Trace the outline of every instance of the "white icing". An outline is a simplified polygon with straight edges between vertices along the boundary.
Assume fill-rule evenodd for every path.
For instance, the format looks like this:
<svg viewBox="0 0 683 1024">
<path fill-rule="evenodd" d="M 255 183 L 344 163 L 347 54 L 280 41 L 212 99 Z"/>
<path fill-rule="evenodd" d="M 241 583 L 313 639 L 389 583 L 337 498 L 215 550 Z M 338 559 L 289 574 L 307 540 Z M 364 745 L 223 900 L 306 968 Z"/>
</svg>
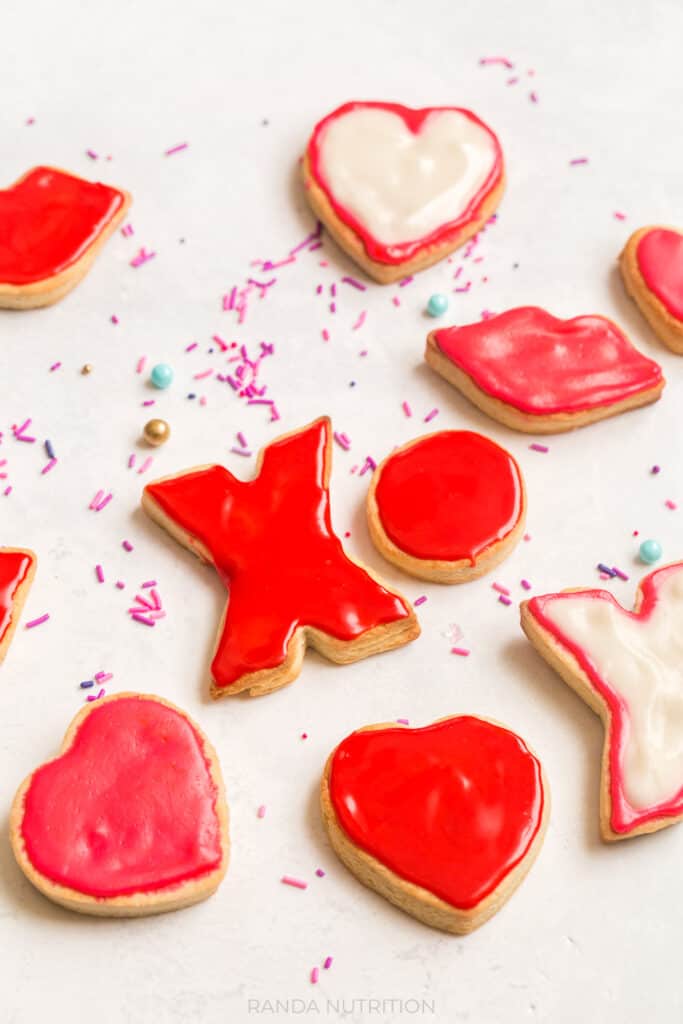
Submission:
<svg viewBox="0 0 683 1024">
<path fill-rule="evenodd" d="M 607 601 L 580 595 L 554 598 L 544 602 L 543 612 L 562 634 L 585 652 L 602 680 L 624 701 L 627 712 L 622 764 L 624 793 L 633 808 L 643 810 L 671 800 L 683 786 L 683 568 L 671 571 L 657 586 L 657 603 L 647 619 L 635 617 Z"/>
<path fill-rule="evenodd" d="M 422 239 L 442 225 L 458 218 L 483 186 L 496 162 L 496 146 L 490 133 L 466 116 L 456 111 L 433 111 L 424 121 L 418 134 L 413 133 L 398 114 L 377 108 L 356 108 L 328 123 L 320 138 L 320 166 L 324 180 L 335 199 L 359 221 L 377 241 L 388 246 Z"/>
</svg>

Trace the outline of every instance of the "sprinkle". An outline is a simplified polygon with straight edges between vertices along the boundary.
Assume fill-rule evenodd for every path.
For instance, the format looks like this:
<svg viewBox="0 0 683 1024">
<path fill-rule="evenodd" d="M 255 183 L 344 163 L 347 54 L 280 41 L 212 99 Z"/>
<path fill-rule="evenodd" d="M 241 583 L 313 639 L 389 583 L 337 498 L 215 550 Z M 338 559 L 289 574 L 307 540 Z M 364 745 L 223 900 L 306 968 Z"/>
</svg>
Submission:
<svg viewBox="0 0 683 1024">
<path fill-rule="evenodd" d="M 145 407 L 149 407 L 154 405 L 155 404 L 155 400 L 154 399 L 150 399 L 142 402 L 142 406 Z"/>
<path fill-rule="evenodd" d="M 127 540 L 123 540 L 122 542 L 122 546 L 125 551 L 130 552 L 134 550 L 133 545 Z"/>
<path fill-rule="evenodd" d="M 403 718 L 399 718 L 395 721 L 400 724 L 408 726 L 409 724 L 409 719 Z"/>
<path fill-rule="evenodd" d="M 257 810 L 257 817 L 262 820 L 265 816 L 266 812 L 266 806 L 264 805 L 260 805 Z"/>
<path fill-rule="evenodd" d="M 323 328 L 321 333 L 323 340 L 326 342 L 330 340 L 330 336 L 328 330 Z"/>
<path fill-rule="evenodd" d="M 530 534 L 526 533 L 523 536 L 524 543 L 525 542 L 530 542 L 532 538 Z"/>
<path fill-rule="evenodd" d="M 629 576 L 622 571 L 617 567 L 612 567 L 614 575 L 620 579 L 624 581 L 629 581 Z"/>
<path fill-rule="evenodd" d="M 403 288 L 414 280 L 414 276 L 410 275 L 400 281 L 398 287 Z"/>
<path fill-rule="evenodd" d="M 412 417 L 412 411 L 410 406 L 407 401 L 403 401 L 401 407 L 404 412 L 405 416 L 409 418 Z"/>
<path fill-rule="evenodd" d="M 50 372 L 54 372 L 60 368 L 62 364 L 60 361 L 58 361 L 51 365 L 49 369 L 50 369 Z"/>
<path fill-rule="evenodd" d="M 158 585 L 156 580 L 149 580 L 141 583 L 141 589 L 149 589 L 157 586 Z"/>
<path fill-rule="evenodd" d="M 116 325 L 119 324 L 119 318 L 114 314 L 112 314 L 110 318 L 112 324 Z"/>
<path fill-rule="evenodd" d="M 87 696 L 86 701 L 91 702 L 96 701 L 104 696 L 106 691 L 102 687 L 96 695 L 91 695 Z"/>
<path fill-rule="evenodd" d="M 135 453 L 131 453 L 128 459 L 128 468 L 133 468 L 135 465 L 136 459 L 136 455 Z"/>
<path fill-rule="evenodd" d="M 58 461 L 56 457 L 52 457 L 41 470 L 41 475 L 45 475 L 47 473 L 56 465 Z"/>
<path fill-rule="evenodd" d="M 185 352 L 188 353 L 192 351 L 196 348 L 197 348 L 198 343 L 196 342 L 192 342 L 185 348 Z"/>
<path fill-rule="evenodd" d="M 346 451 L 350 450 L 351 444 L 350 440 L 346 434 L 335 431 L 333 435 L 335 442 Z"/>
<path fill-rule="evenodd" d="M 615 576 L 616 572 L 608 566 L 603 563 L 598 563 L 597 568 L 602 573 L 611 578 Z"/>
<path fill-rule="evenodd" d="M 197 380 L 201 380 L 209 377 L 214 373 L 213 369 L 208 369 L 197 373 L 193 375 L 193 379 Z"/>
<path fill-rule="evenodd" d="M 529 94 L 529 98 L 531 102 L 535 104 L 538 103 L 538 96 L 536 92 L 532 90 Z"/>
<path fill-rule="evenodd" d="M 121 590 L 125 588 L 125 584 L 123 581 L 119 580 L 118 582 L 117 580 L 115 584 L 116 588 L 117 588 Z"/>
<path fill-rule="evenodd" d="M 82 681 L 79 685 L 81 689 L 87 689 L 91 688 L 95 686 L 94 680 L 85 680 L 87 681 Z"/>
<path fill-rule="evenodd" d="M 653 465 L 650 471 L 652 475 L 656 475 L 661 471 L 661 467 L 658 465 Z"/>
<path fill-rule="evenodd" d="M 523 589 L 528 590 L 532 589 L 532 586 L 530 582 L 526 579 L 521 579 L 520 583 Z"/>
<path fill-rule="evenodd" d="M 546 446 L 538 443 L 533 443 L 529 446 L 530 450 L 531 450 L 543 453 L 548 453 L 550 449 Z"/>
<path fill-rule="evenodd" d="M 300 737 L 302 740 L 306 740 L 308 738 L 308 734 L 305 732 L 303 732 Z"/>
<path fill-rule="evenodd" d="M 143 245 L 138 251 L 136 255 L 129 263 L 130 267 L 137 268 L 156 257 L 156 252 L 152 251 L 148 251 Z"/>
<path fill-rule="evenodd" d="M 626 214 L 623 214 L 625 213 L 619 211 L 615 211 L 614 214 L 614 218 L 620 221 L 624 221 L 626 218 Z"/>
<path fill-rule="evenodd" d="M 374 470 L 378 467 L 375 461 L 371 456 L 367 456 L 363 465 L 359 473 L 359 477 L 363 475 L 369 470 Z"/>
<path fill-rule="evenodd" d="M 348 284 L 358 290 L 363 291 L 367 290 L 367 286 L 356 279 L 349 276 L 345 276 L 341 279 L 343 284 L 344 283 Z"/>
<path fill-rule="evenodd" d="M 670 499 L 667 499 L 664 504 L 668 509 L 672 510 L 676 510 L 677 508 L 677 503 Z"/>
<path fill-rule="evenodd" d="M 48 457 L 52 459 L 55 458 L 55 452 L 51 441 L 47 440 L 44 443 L 45 449 Z"/>
<path fill-rule="evenodd" d="M 95 567 L 95 572 L 97 579 L 99 583 L 103 583 L 105 580 L 103 569 L 101 565 L 97 564 Z"/>
<path fill-rule="evenodd" d="M 143 462 L 137 470 L 138 474 L 142 474 L 149 468 L 153 461 L 153 456 L 149 455 Z"/>
<path fill-rule="evenodd" d="M 312 984 L 317 984 L 319 977 L 319 970 L 317 966 L 312 968 L 310 978 Z"/>
<path fill-rule="evenodd" d="M 427 595 L 423 595 L 419 597 L 414 601 L 414 606 L 416 607 L 421 605 L 427 601 Z"/>
<path fill-rule="evenodd" d="M 356 330 L 360 329 L 363 325 L 366 319 L 367 311 L 363 310 L 360 314 L 356 321 L 352 326 L 352 330 Z"/>
<path fill-rule="evenodd" d="M 486 57 L 484 58 L 480 58 L 479 63 L 482 66 L 489 65 L 500 64 L 509 69 L 513 69 L 514 65 L 510 60 L 504 57 Z"/>
<path fill-rule="evenodd" d="M 315 872 L 316 876 L 321 878 L 326 876 L 325 875 L 325 871 L 321 868 L 317 868 Z"/>
<path fill-rule="evenodd" d="M 393 304 L 397 307 L 401 306 L 400 305 L 400 300 L 397 295 L 392 298 L 392 300 Z"/>
<path fill-rule="evenodd" d="M 228 351 L 229 346 L 223 340 L 219 335 L 213 333 L 212 339 L 220 348 L 222 352 Z"/>
<path fill-rule="evenodd" d="M 148 617 L 138 612 L 131 612 L 131 618 L 137 622 L 153 627 L 155 624 L 155 620 Z"/>
<path fill-rule="evenodd" d="M 233 453 L 246 457 L 250 457 L 253 453 L 249 450 L 244 448 L 234 446 L 229 450 Z"/>
<path fill-rule="evenodd" d="M 469 656 L 471 650 L 461 647 L 456 646 L 451 648 L 451 653 L 454 654 L 465 657 Z"/>
<path fill-rule="evenodd" d="M 99 512 L 106 507 L 113 498 L 113 495 L 110 491 L 95 507 L 95 511 Z"/>
<path fill-rule="evenodd" d="M 434 408 L 424 417 L 424 422 L 427 423 L 429 422 L 437 416 L 439 412 L 439 408 Z"/>
<path fill-rule="evenodd" d="M 286 875 L 281 878 L 282 883 L 290 886 L 305 890 L 307 887 L 308 883 L 304 881 L 291 876 Z"/>
<path fill-rule="evenodd" d="M 492 589 L 503 595 L 508 596 L 510 595 L 510 590 L 504 586 L 496 582 L 492 583 Z"/>
<path fill-rule="evenodd" d="M 503 604 L 507 606 L 511 605 L 512 602 L 511 602 L 510 598 L 503 594 L 499 594 L 498 601 Z"/>
<path fill-rule="evenodd" d="M 3 492 L 3 496 L 8 496 L 11 494 L 12 490 L 12 485 L 8 485 Z"/>
<path fill-rule="evenodd" d="M 331 966 L 333 962 L 333 958 L 331 956 L 327 956 L 323 964 L 323 969 L 328 970 Z"/>
<path fill-rule="evenodd" d="M 144 370 L 146 364 L 147 358 L 146 356 L 141 356 L 136 365 L 136 373 L 141 374 Z"/>
<path fill-rule="evenodd" d="M 125 237 L 129 237 L 134 234 L 134 230 L 131 224 L 125 224 L 121 229 L 121 234 Z"/>
<path fill-rule="evenodd" d="M 113 673 L 104 672 L 104 670 L 94 674 L 94 679 L 97 683 L 102 684 L 109 681 L 113 678 Z"/>
<path fill-rule="evenodd" d="M 589 161 L 587 157 L 582 157 L 578 158 L 570 159 L 569 164 L 571 166 L 575 166 L 580 165 L 587 164 Z"/>
<path fill-rule="evenodd" d="M 236 435 L 237 440 L 240 445 L 244 448 L 248 447 L 248 445 L 244 433 L 240 431 Z"/>
<path fill-rule="evenodd" d="M 188 148 L 189 144 L 190 143 L 185 142 L 175 145 L 164 151 L 164 156 L 169 156 L 179 152 Z"/>
<path fill-rule="evenodd" d="M 89 158 L 93 160 L 97 160 L 98 159 L 98 155 L 94 150 L 90 149 L 86 149 L 86 154 Z"/>
<path fill-rule="evenodd" d="M 46 613 L 41 616 L 37 618 L 26 623 L 25 626 L 26 629 L 30 629 L 40 625 L 45 622 L 49 620 L 50 616 L 49 613 Z"/>
</svg>

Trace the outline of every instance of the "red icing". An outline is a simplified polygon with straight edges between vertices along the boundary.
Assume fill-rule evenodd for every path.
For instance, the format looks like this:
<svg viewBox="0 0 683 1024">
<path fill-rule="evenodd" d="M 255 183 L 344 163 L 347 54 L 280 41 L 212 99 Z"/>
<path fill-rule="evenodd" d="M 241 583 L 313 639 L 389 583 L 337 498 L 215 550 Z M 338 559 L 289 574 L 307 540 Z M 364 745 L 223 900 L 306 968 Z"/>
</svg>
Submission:
<svg viewBox="0 0 683 1024">
<path fill-rule="evenodd" d="M 194 879 L 219 868 L 222 856 L 220 826 L 216 810 L 217 792 L 199 734 L 188 719 L 172 708 L 146 697 L 126 697 L 102 702 L 93 709 L 78 728 L 71 748 L 58 758 L 40 767 L 33 775 L 26 796 L 21 830 L 28 858 L 34 867 L 49 880 L 94 897 L 109 898 L 140 892 L 151 892 Z"/>
<path fill-rule="evenodd" d="M 351 101 L 344 104 L 322 119 L 315 127 L 307 150 L 312 177 L 324 192 L 337 217 L 350 227 L 361 239 L 368 255 L 373 261 L 391 265 L 396 265 L 413 258 L 432 246 L 446 243 L 451 239 L 455 239 L 467 224 L 477 219 L 486 198 L 500 184 L 503 174 L 503 156 L 499 141 L 494 133 L 471 111 L 457 107 L 434 107 L 415 109 L 392 103 Z M 456 111 L 475 123 L 490 135 L 495 147 L 496 158 L 489 177 L 474 198 L 455 220 L 444 224 L 426 237 L 413 241 L 388 246 L 376 239 L 356 217 L 335 199 L 325 180 L 321 167 L 321 142 L 325 129 L 330 122 L 354 110 L 363 108 L 376 108 L 394 113 L 401 117 L 410 131 L 418 135 L 425 120 L 433 113 L 444 110 Z"/>
<path fill-rule="evenodd" d="M 657 386 L 663 381 L 659 365 L 640 354 L 614 323 L 600 316 L 584 316 L 562 321 L 536 306 L 510 310 L 482 322 L 435 331 L 435 339 L 440 351 L 489 395 L 526 413 L 537 415 L 569 413 L 610 405 Z"/>
<path fill-rule="evenodd" d="M 6 636 L 12 621 L 13 605 L 15 597 L 19 588 L 26 579 L 34 562 L 33 557 L 25 552 L 19 551 L 4 551 L 0 549 L 0 645 Z"/>
<path fill-rule="evenodd" d="M 642 235 L 637 247 L 637 262 L 643 278 L 648 288 L 663 304 L 671 315 L 683 322 L 683 235 L 675 231 L 661 228 L 656 228 Z"/>
<path fill-rule="evenodd" d="M 682 571 L 683 563 L 675 563 L 653 572 L 643 578 L 639 585 L 641 598 L 639 610 L 635 612 L 626 611 L 610 593 L 600 590 L 565 592 L 538 596 L 529 601 L 529 611 L 543 628 L 552 634 L 556 641 L 572 654 L 590 680 L 594 689 L 604 698 L 610 713 L 610 722 L 607 734 L 609 747 L 609 788 L 611 807 L 610 827 L 616 833 L 628 833 L 651 820 L 683 815 L 683 789 L 671 800 L 645 810 L 633 808 L 626 798 L 622 766 L 625 746 L 628 738 L 629 723 L 628 708 L 623 699 L 598 672 L 584 649 L 574 642 L 543 613 L 546 603 L 558 600 L 571 600 L 576 597 L 589 598 L 610 603 L 625 617 L 644 622 L 650 618 L 658 601 L 658 586 L 669 574 Z"/>
<path fill-rule="evenodd" d="M 338 746 L 332 761 L 329 783 L 331 800 L 340 825 L 350 840 L 405 880 L 414 883 L 461 910 L 471 910 L 496 889 L 528 852 L 542 822 L 544 797 L 540 764 L 517 734 L 474 717 L 464 716 L 447 719 L 419 729 L 390 728 L 355 732 Z"/>
<path fill-rule="evenodd" d="M 488 438 L 470 431 L 446 431 L 423 438 L 390 456 L 380 469 L 375 495 L 380 520 L 385 533 L 400 550 L 420 559 L 450 561 L 469 560 L 472 565 L 487 547 L 508 535 L 519 521 L 523 510 L 523 490 L 520 470 L 512 456 Z"/>
<path fill-rule="evenodd" d="M 213 466 L 149 485 L 145 491 L 171 520 L 207 550 L 230 594 L 224 626 L 212 663 L 212 674 L 217 688 L 229 687 L 244 675 L 282 665 L 297 627 L 310 626 L 343 641 L 352 641 L 374 627 L 404 619 L 413 614 L 402 599 L 380 585 L 347 557 L 331 526 L 328 480 L 330 459 L 330 424 L 326 418 L 266 446 L 257 478 L 249 482 L 238 481 L 225 467 Z"/>
<path fill-rule="evenodd" d="M 9 189 L 0 192 L 0 283 L 20 286 L 42 281 L 65 270 L 79 260 L 100 235 L 124 203 L 124 194 L 118 190 L 99 183 L 93 183 L 49 167 L 38 167 L 33 169 Z"/>
</svg>

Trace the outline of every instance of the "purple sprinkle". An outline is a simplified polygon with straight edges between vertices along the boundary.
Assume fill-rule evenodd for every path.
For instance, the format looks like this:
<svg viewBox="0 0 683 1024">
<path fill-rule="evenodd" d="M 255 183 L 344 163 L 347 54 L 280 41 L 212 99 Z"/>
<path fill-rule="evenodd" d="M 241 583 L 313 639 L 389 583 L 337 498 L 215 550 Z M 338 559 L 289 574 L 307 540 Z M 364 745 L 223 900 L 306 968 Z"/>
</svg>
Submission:
<svg viewBox="0 0 683 1024">
<path fill-rule="evenodd" d="M 91 702 L 96 701 L 105 695 L 105 691 L 102 687 L 96 695 L 91 695 L 87 696 L 86 701 Z"/>
<path fill-rule="evenodd" d="M 128 540 L 124 540 L 122 543 L 122 547 L 128 552 L 130 552 L 134 550 L 133 546 Z"/>
<path fill-rule="evenodd" d="M 531 450 L 543 453 L 548 453 L 550 449 L 546 446 L 538 443 L 533 443 L 529 446 L 530 450 Z"/>
<path fill-rule="evenodd" d="M 421 605 L 427 601 L 427 596 L 423 595 L 419 597 L 414 601 L 414 606 L 416 607 Z"/>
<path fill-rule="evenodd" d="M 251 450 L 234 446 L 229 450 L 233 453 L 246 457 L 250 457 L 252 454 Z"/>
<path fill-rule="evenodd" d="M 325 872 L 322 868 L 318 868 L 315 872 L 316 876 L 321 877 L 319 878 L 325 877 Z"/>
<path fill-rule="evenodd" d="M 28 629 L 33 628 L 45 622 L 50 619 L 49 613 L 46 613 L 36 619 L 30 621 L 25 624 L 25 628 Z"/>
<path fill-rule="evenodd" d="M 618 574 L 611 568 L 603 563 L 598 563 L 597 569 L 610 577 L 614 577 Z"/>
<path fill-rule="evenodd" d="M 405 718 L 399 718 L 395 721 L 400 724 L 408 726 L 409 724 L 409 720 Z"/>
<path fill-rule="evenodd" d="M 658 474 L 661 470 L 661 467 L 658 465 L 653 465 L 651 469 L 651 473 L 654 475 Z"/>
<path fill-rule="evenodd" d="M 425 417 L 423 422 L 428 423 L 437 416 L 439 412 L 438 408 L 433 408 Z"/>
<path fill-rule="evenodd" d="M 630 577 L 617 567 L 612 567 L 614 575 L 620 579 L 624 581 L 628 581 Z"/>
<path fill-rule="evenodd" d="M 531 589 L 532 587 L 529 581 L 525 579 L 523 579 L 519 582 L 521 582 L 521 586 L 527 591 Z"/>
<path fill-rule="evenodd" d="M 50 440 L 46 440 L 44 444 L 45 448 L 47 454 L 50 459 L 56 459 L 54 448 Z"/>
<path fill-rule="evenodd" d="M 184 150 L 188 148 L 189 144 L 190 143 L 184 142 L 171 147 L 164 152 L 164 156 L 169 156 Z"/>
<path fill-rule="evenodd" d="M 101 565 L 97 564 L 95 567 L 95 571 L 97 579 L 99 583 L 103 583 L 105 580 L 103 569 Z"/>
<path fill-rule="evenodd" d="M 343 284 L 344 283 L 348 284 L 357 289 L 361 291 L 366 291 L 367 286 L 362 283 L 356 279 L 349 276 L 345 276 L 341 279 Z"/>
<path fill-rule="evenodd" d="M 508 597 L 502 594 L 499 594 L 498 601 L 506 606 L 510 606 L 513 602 Z"/>
<path fill-rule="evenodd" d="M 579 158 L 575 158 L 569 161 L 570 166 L 574 166 L 583 164 L 587 164 L 589 162 L 587 157 L 581 157 Z"/>
<path fill-rule="evenodd" d="M 333 958 L 331 956 L 327 956 L 323 964 L 323 969 L 328 970 L 331 966 L 333 962 Z"/>
<path fill-rule="evenodd" d="M 79 684 L 81 689 L 87 689 L 91 688 L 95 685 L 94 680 L 88 680 L 84 681 Z"/>
<path fill-rule="evenodd" d="M 414 277 L 412 275 L 402 279 L 399 283 L 399 287 L 403 288 L 404 287 L 413 281 Z"/>
</svg>

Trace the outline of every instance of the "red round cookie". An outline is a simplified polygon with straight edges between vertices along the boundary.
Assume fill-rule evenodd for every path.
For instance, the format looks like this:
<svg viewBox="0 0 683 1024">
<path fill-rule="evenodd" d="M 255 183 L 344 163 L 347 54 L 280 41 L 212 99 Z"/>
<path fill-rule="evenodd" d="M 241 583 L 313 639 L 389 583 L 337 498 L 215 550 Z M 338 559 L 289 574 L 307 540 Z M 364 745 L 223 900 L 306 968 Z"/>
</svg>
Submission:
<svg viewBox="0 0 683 1024">
<path fill-rule="evenodd" d="M 371 533 L 377 547 L 388 559 L 414 575 L 442 582 L 461 582 L 480 575 L 501 561 L 516 541 L 523 527 L 525 507 L 524 487 L 520 469 L 511 454 L 488 438 L 472 431 L 445 431 L 416 439 L 394 452 L 378 467 L 368 495 L 368 516 Z"/>
</svg>

